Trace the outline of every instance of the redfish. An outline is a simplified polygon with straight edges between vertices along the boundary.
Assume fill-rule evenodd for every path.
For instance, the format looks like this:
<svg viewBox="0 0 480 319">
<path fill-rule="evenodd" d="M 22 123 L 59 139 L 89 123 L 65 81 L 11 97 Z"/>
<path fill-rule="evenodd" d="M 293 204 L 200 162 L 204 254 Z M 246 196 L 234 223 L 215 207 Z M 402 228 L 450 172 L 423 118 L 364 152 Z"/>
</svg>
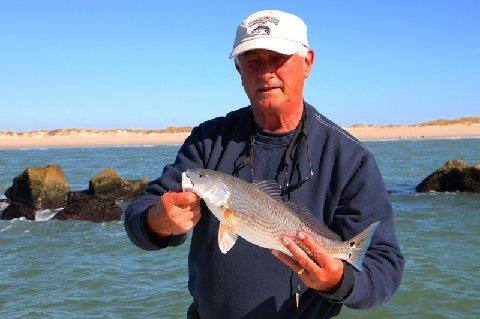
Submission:
<svg viewBox="0 0 480 319">
<path fill-rule="evenodd" d="M 238 178 L 221 172 L 204 169 L 190 169 L 182 174 L 182 190 L 194 192 L 203 199 L 209 209 L 220 222 L 218 233 L 218 243 L 221 252 L 225 254 L 233 247 L 239 235 L 250 243 L 265 248 L 278 250 L 290 256 L 292 255 L 280 240 L 285 236 L 294 237 L 300 231 L 307 233 L 323 246 L 329 256 L 346 261 L 359 270 L 362 269 L 363 260 L 374 232 L 379 222 L 373 223 L 360 233 L 349 240 L 343 241 L 340 236 L 331 230 L 323 223 L 314 217 L 310 211 L 302 205 L 298 203 L 282 201 L 279 185 L 274 181 L 262 181 L 251 184 Z M 298 242 L 307 253 L 311 253 L 308 249 Z"/>
</svg>

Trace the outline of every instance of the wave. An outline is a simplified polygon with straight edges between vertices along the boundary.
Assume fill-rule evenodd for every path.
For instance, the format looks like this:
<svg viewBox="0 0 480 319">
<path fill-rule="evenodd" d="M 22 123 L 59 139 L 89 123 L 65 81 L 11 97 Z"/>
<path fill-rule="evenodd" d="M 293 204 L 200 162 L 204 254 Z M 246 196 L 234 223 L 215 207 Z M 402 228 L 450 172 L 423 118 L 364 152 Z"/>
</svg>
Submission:
<svg viewBox="0 0 480 319">
<path fill-rule="evenodd" d="M 63 209 L 64 208 L 59 208 L 55 209 L 48 209 L 40 210 L 35 212 L 35 221 L 47 221 L 52 219 L 59 211 Z"/>
<path fill-rule="evenodd" d="M 15 225 L 10 224 L 8 225 L 4 228 L 0 229 L 0 232 L 8 231 L 9 230 L 15 227 L 13 226 Z"/>
<path fill-rule="evenodd" d="M 0 219 L 1 217 L 3 212 L 9 205 L 8 203 L 4 202 L 0 202 Z"/>
<path fill-rule="evenodd" d="M 119 148 L 148 148 L 158 146 L 160 145 L 152 144 L 117 144 L 112 147 Z"/>
<path fill-rule="evenodd" d="M 48 221 L 52 219 L 57 213 L 64 209 L 63 207 L 59 207 L 61 208 L 51 209 L 46 209 L 35 211 L 35 221 Z M 131 200 L 129 200 L 119 199 L 115 201 L 116 205 L 122 210 L 122 214 L 121 221 L 123 221 L 124 217 L 125 211 Z M 9 206 L 9 204 L 5 202 L 0 202 L 0 219 L 1 219 L 3 211 Z M 22 218 L 16 218 L 11 220 L 26 220 L 25 218 L 21 217 Z"/>
<path fill-rule="evenodd" d="M 389 138 L 360 138 L 358 139 L 362 142 L 388 142 L 409 141 L 417 141 L 442 140 L 446 140 L 475 139 L 479 139 L 480 137 L 480 136 L 464 136 L 442 137 L 423 137 L 417 136 L 415 137 L 411 137 Z"/>
<path fill-rule="evenodd" d="M 63 206 L 62 208 L 52 209 L 46 209 L 40 210 L 35 212 L 35 221 L 47 221 L 52 219 L 59 211 L 63 209 Z M 9 205 L 8 203 L 4 202 L 0 202 L 0 219 L 4 211 Z M 12 219 L 15 220 L 27 220 L 23 217 L 19 218 Z"/>
<path fill-rule="evenodd" d="M 445 192 L 440 191 L 436 191 L 430 190 L 432 191 L 424 192 L 417 192 L 413 195 L 416 196 L 436 196 L 447 195 L 460 196 L 465 195 L 476 194 L 472 192 L 468 192 L 456 191 L 455 192 L 449 191 L 443 191 Z"/>
<path fill-rule="evenodd" d="M 17 150 L 22 151 L 29 151 L 34 150 L 39 151 L 37 150 L 42 151 L 49 150 L 49 148 L 45 147 L 23 147 L 19 148 L 16 148 Z M 15 149 L 13 146 L 12 149 Z"/>
</svg>

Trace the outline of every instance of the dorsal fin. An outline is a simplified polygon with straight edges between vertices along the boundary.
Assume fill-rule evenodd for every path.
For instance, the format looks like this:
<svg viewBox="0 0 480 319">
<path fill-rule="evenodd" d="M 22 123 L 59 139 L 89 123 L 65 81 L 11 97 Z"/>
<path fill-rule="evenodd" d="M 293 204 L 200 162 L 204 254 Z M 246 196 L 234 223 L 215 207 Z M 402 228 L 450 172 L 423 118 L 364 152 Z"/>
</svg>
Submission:
<svg viewBox="0 0 480 319">
<path fill-rule="evenodd" d="M 291 201 L 283 203 L 288 207 L 306 224 L 310 227 L 316 232 L 331 240 L 339 241 L 343 239 L 339 235 L 334 232 L 325 225 L 322 220 L 315 218 L 308 208 L 307 208 L 302 204 L 298 202 Z"/>
<path fill-rule="evenodd" d="M 251 184 L 256 187 L 274 199 L 278 201 L 282 202 L 281 195 L 281 189 L 277 182 L 273 180 L 263 180 L 255 182 Z"/>
</svg>

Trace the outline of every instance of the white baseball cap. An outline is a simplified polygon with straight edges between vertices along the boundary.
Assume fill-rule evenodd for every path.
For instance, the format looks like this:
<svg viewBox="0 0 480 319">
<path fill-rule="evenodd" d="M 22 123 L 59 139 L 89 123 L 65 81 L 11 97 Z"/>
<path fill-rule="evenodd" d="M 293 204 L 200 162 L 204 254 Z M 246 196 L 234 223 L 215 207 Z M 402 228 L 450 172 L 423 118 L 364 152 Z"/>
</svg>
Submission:
<svg viewBox="0 0 480 319">
<path fill-rule="evenodd" d="M 240 54 L 247 51 L 257 49 L 265 49 L 288 55 L 294 55 L 302 46 L 309 47 L 307 36 L 307 27 L 302 19 L 292 14 L 276 10 L 264 10 L 253 13 L 240 23 L 237 29 L 236 36 L 230 58 L 234 58 Z"/>
</svg>

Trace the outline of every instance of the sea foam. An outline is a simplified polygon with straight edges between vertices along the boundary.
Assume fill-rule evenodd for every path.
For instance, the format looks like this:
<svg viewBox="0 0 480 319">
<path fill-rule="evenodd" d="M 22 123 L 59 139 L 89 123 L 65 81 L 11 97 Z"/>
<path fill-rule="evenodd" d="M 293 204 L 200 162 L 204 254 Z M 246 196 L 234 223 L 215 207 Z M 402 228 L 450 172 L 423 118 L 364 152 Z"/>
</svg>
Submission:
<svg viewBox="0 0 480 319">
<path fill-rule="evenodd" d="M 52 219 L 59 211 L 63 209 L 64 208 L 60 208 L 56 209 L 48 209 L 40 210 L 35 212 L 35 221 L 47 221 Z"/>
</svg>

